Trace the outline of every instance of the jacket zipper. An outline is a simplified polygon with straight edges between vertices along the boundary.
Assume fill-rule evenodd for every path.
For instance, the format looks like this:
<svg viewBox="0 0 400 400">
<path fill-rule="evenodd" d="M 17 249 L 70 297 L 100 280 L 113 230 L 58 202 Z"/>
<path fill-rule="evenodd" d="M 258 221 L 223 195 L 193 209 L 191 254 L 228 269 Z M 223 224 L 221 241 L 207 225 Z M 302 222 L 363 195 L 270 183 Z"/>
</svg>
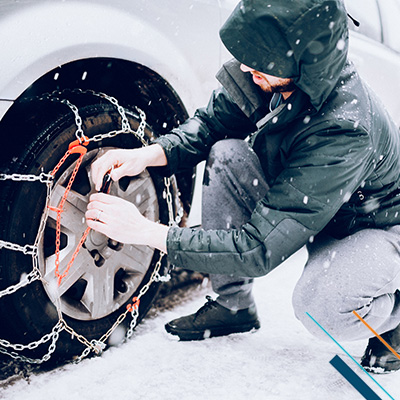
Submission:
<svg viewBox="0 0 400 400">
<path fill-rule="evenodd" d="M 256 123 L 257 129 L 257 130 L 249 135 L 246 139 L 246 141 L 250 143 L 251 147 L 253 145 L 258 134 L 265 125 L 271 120 L 275 117 L 285 108 L 287 104 L 283 103 L 271 112 L 268 113 L 261 119 Z"/>
</svg>

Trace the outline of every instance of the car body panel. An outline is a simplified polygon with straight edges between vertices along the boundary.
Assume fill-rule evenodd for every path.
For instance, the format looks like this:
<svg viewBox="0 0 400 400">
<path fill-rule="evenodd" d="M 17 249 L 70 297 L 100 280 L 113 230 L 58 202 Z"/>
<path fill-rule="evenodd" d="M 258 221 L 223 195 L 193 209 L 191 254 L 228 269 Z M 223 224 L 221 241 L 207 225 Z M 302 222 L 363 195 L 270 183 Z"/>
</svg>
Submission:
<svg viewBox="0 0 400 400">
<path fill-rule="evenodd" d="M 400 55 L 396 48 L 400 49 L 398 38 L 400 37 L 400 27 L 398 23 L 400 15 L 400 0 L 347 0 L 345 3 L 350 14 L 361 23 L 358 29 L 349 19 L 350 37 L 349 58 L 354 62 L 360 75 L 364 78 L 382 100 L 396 123 L 400 126 L 400 103 L 398 95 L 392 88 L 400 86 Z"/>
<path fill-rule="evenodd" d="M 399 55 L 389 49 L 384 47 L 378 43 L 364 37 L 356 32 L 353 32 L 350 44 L 350 57 L 356 66 L 359 73 L 368 83 L 374 90 L 377 95 L 381 98 L 392 117 L 399 126 L 400 124 L 400 103 L 398 95 L 393 89 L 394 82 L 400 85 L 400 66 Z"/>
<path fill-rule="evenodd" d="M 26 89 L 39 78 L 56 67 L 75 60 L 99 57 L 117 58 L 135 62 L 149 67 L 166 79 L 179 95 L 190 113 L 197 106 L 207 101 L 210 92 L 216 85 L 214 75 L 220 64 L 220 48 L 218 37 L 220 22 L 219 8 L 215 6 L 215 1 L 205 1 L 189 2 L 184 0 L 130 1 L 45 1 L 41 0 L 17 2 L 2 0 L 0 4 L 0 35 L 3 39 L 2 54 L 3 62 L 0 68 L 0 99 L 15 100 Z M 4 113 L 11 102 L 2 103 L 0 112 Z M 206 28 L 203 21 L 207 21 Z"/>
<path fill-rule="evenodd" d="M 237 0 L 152 0 L 116 1 L 98 0 L 23 0 L 19 1 L 1 0 L 0 5 L 0 34 L 3 39 L 2 56 L 4 61 L 0 68 L 0 119 L 14 100 L 39 78 L 56 67 L 75 60 L 99 57 L 118 58 L 138 63 L 149 67 L 166 79 L 179 95 L 190 114 L 208 100 L 209 92 L 218 85 L 214 77 L 222 62 L 231 57 L 219 40 L 218 30 L 237 4 Z M 392 76 L 394 82 L 400 82 L 400 55 L 393 50 L 356 32 L 351 32 L 350 55 L 360 72 L 383 100 L 396 120 L 400 124 L 400 103 L 392 92 L 392 79 L 388 79 L 388 75 Z M 389 20 L 387 25 L 383 20 L 383 35 L 392 43 L 398 35 L 393 33 L 393 16 L 390 12 L 397 0 L 380 1 L 381 17 Z M 357 10 L 354 1 L 347 1 L 349 8 L 357 19 Z"/>
</svg>

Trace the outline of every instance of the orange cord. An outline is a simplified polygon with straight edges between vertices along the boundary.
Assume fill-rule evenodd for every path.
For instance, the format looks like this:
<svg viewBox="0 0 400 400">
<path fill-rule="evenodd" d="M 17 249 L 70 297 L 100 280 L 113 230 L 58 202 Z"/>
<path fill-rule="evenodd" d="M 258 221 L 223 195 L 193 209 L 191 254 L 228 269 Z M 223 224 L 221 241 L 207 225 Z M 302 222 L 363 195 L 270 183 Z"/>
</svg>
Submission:
<svg viewBox="0 0 400 400">
<path fill-rule="evenodd" d="M 57 172 L 66 160 L 71 154 L 80 154 L 79 159 L 78 159 L 58 207 L 54 207 L 48 206 L 49 209 L 57 213 L 56 226 L 56 243 L 55 258 L 56 256 L 55 265 L 55 275 L 58 279 L 58 286 L 60 286 L 62 279 L 66 277 L 75 259 L 87 237 L 90 231 L 90 227 L 87 227 L 74 252 L 71 259 L 68 264 L 66 269 L 61 275 L 59 269 L 60 263 L 59 259 L 61 242 L 60 238 L 61 236 L 61 215 L 64 210 L 64 205 L 78 171 L 82 163 L 83 158 L 87 151 L 86 145 L 90 142 L 88 140 L 85 136 L 86 140 L 82 143 L 78 140 L 71 142 L 67 151 L 50 174 L 54 177 Z"/>
</svg>

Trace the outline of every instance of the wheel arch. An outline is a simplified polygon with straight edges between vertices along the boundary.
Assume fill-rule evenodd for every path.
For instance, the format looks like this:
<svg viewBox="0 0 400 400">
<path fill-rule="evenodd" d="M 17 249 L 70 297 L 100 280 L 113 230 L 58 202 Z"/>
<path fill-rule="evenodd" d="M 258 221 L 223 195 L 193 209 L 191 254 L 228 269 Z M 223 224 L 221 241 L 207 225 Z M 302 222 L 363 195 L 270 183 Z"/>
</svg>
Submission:
<svg viewBox="0 0 400 400">
<path fill-rule="evenodd" d="M 112 58 L 101 57 L 77 60 L 55 68 L 39 78 L 22 93 L 13 104 L 0 122 L 0 138 L 3 139 L 7 136 L 13 136 L 16 132 L 14 128 L 14 122 L 20 135 L 16 143 L 18 147 L 25 141 L 30 139 L 30 132 L 29 128 L 35 125 L 36 120 L 42 119 L 53 120 L 52 110 L 40 97 L 45 93 L 60 92 L 70 89 L 92 90 L 105 93 L 116 98 L 120 105 L 132 110 L 136 106 L 143 109 L 158 135 L 167 133 L 175 126 L 187 118 L 188 114 L 185 106 L 178 94 L 166 80 L 153 70 L 138 63 Z M 6 159 L 15 153 L 8 148 L 0 147 L 0 158 Z M 71 111 L 65 107 L 66 113 Z M 28 129 L 23 130 L 21 125 Z"/>
<path fill-rule="evenodd" d="M 135 105 L 145 111 L 147 121 L 157 136 L 165 134 L 182 122 L 188 117 L 186 107 L 172 86 L 161 76 L 151 69 L 138 63 L 120 59 L 110 58 L 92 58 L 73 61 L 50 71 L 33 83 L 12 105 L 0 123 L 0 140 L 8 144 L 0 147 L 1 171 L 8 173 L 16 173 L 13 162 L 29 144 L 36 132 L 58 118 L 61 112 L 66 113 L 72 112 L 69 108 L 61 104 L 49 106 L 49 102 L 37 100 L 43 93 L 78 88 L 84 90 L 88 89 L 115 97 L 120 105 L 127 109 L 135 111 Z M 187 213 L 189 213 L 193 189 L 193 171 L 186 171 L 176 175 L 182 202 Z M 93 95 L 93 101 L 98 100 Z M 30 102 L 26 99 L 35 99 Z"/>
<path fill-rule="evenodd" d="M 196 71 L 188 48 L 175 38 L 172 29 L 149 19 L 150 10 L 140 8 L 136 3 L 137 9 L 125 10 L 116 5 L 111 5 L 100 2 L 38 2 L 29 3 L 15 9 L 10 5 L 11 11 L 6 8 L 4 14 L 0 19 L 0 36 L 6 38 L 2 52 L 3 58 L 7 61 L 0 75 L 0 98 L 10 101 L 18 99 L 29 87 L 58 66 L 62 66 L 78 60 L 97 58 L 109 58 L 128 61 L 145 66 L 155 71 L 175 89 L 187 106 L 191 107 L 201 91 L 203 78 L 197 75 L 202 72 Z M 7 106 L 2 106 L 0 112 L 4 113 Z"/>
</svg>

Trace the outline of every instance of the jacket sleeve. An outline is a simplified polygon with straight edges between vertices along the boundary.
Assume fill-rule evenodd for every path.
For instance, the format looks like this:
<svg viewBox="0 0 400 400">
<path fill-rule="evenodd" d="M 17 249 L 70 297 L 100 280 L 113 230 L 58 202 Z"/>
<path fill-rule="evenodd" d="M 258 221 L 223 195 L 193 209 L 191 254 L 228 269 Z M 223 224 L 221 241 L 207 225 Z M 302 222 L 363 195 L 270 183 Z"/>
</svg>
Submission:
<svg viewBox="0 0 400 400">
<path fill-rule="evenodd" d="M 238 138 L 243 139 L 256 130 L 256 126 L 254 122 L 244 114 L 241 110 L 232 100 L 230 96 L 225 89 L 221 87 L 213 92 L 207 107 L 198 109 L 193 117 L 189 119 L 168 134 L 158 138 L 153 142 L 159 144 L 163 147 L 168 163 L 162 170 L 163 175 L 171 175 L 179 171 L 187 169 L 191 169 L 200 162 L 206 159 L 211 148 L 216 142 L 225 138 Z"/>
<path fill-rule="evenodd" d="M 316 133 L 311 133 L 297 143 L 287 159 L 285 168 L 277 178 L 264 198 L 258 202 L 249 221 L 241 229 L 231 230 L 196 230 L 188 228 L 170 228 L 167 240 L 168 257 L 173 265 L 209 273 L 218 273 L 252 277 L 265 275 L 308 242 L 315 235 L 320 232 L 361 183 L 365 176 L 367 160 L 370 156 L 370 142 L 367 134 L 356 132 L 348 126 L 350 130 L 343 132 L 343 127 L 339 127 L 340 132 L 322 130 Z"/>
</svg>

